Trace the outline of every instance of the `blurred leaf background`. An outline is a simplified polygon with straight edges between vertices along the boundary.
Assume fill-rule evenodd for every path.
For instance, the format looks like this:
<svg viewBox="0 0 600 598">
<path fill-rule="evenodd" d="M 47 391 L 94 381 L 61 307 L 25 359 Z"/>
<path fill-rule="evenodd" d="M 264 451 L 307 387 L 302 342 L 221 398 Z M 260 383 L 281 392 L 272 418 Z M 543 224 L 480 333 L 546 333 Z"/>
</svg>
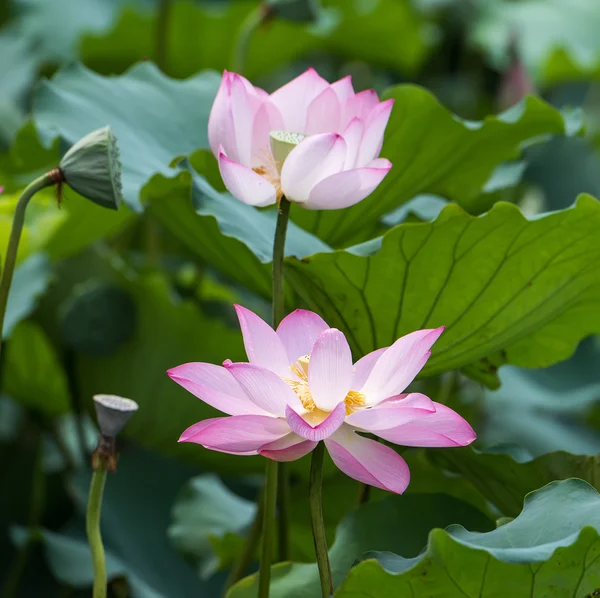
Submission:
<svg viewBox="0 0 600 598">
<path fill-rule="evenodd" d="M 268 317 L 270 296 L 270 256 L 275 213 L 242 205 L 225 192 L 207 141 L 207 119 L 223 68 L 237 69 L 270 92 L 311 65 L 331 81 L 350 74 L 356 90 L 371 88 L 396 101 L 382 153 L 395 167 L 371 198 L 345 211 L 309 212 L 294 207 L 286 250 L 287 307 L 310 307 L 348 335 L 355 359 L 420 326 L 448 326 L 415 388 L 460 412 L 479 432 L 477 446 L 458 449 L 405 449 L 413 480 L 404 497 L 372 491 L 369 503 L 359 505 L 360 487 L 326 464 L 324 512 L 338 596 L 445 596 L 550 595 L 550 587 L 581 598 L 600 589 L 598 497 L 600 486 L 600 276 L 598 247 L 600 178 L 600 6 L 596 0 L 323 0 L 315 19 L 295 22 L 272 0 L 0 0 L 0 241 L 0 254 L 5 252 L 16 199 L 29 180 L 54 166 L 69 146 L 94 128 L 111 125 L 120 143 L 126 205 L 118 212 L 99 209 L 67 189 L 59 209 L 53 190 L 37 196 L 29 208 L 4 330 L 0 377 L 0 597 L 88 597 L 93 575 L 82 523 L 96 430 L 90 405 L 93 393 L 115 393 L 135 399 L 141 407 L 120 438 L 119 471 L 108 479 L 103 516 L 112 597 L 144 598 L 219 597 L 253 518 L 264 465 L 260 458 L 239 458 L 176 442 L 184 428 L 216 413 L 169 380 L 164 370 L 183 362 L 245 359 L 231 303 L 239 302 Z M 311 598 L 318 593 L 308 507 L 306 458 L 292 464 L 293 563 L 274 565 L 273 596 Z M 256 577 L 251 575 L 230 590 L 230 597 L 256 596 Z M 260 21 L 249 37 L 240 65 L 239 50 L 249 23 Z"/>
</svg>

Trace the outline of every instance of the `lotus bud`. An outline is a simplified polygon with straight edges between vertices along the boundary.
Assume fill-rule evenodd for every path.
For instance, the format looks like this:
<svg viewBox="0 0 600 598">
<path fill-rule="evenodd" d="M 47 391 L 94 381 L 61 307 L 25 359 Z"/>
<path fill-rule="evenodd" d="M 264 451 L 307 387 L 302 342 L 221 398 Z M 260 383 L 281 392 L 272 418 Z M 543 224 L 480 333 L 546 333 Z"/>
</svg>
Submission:
<svg viewBox="0 0 600 598">
<path fill-rule="evenodd" d="M 520 55 L 515 38 L 511 39 L 508 52 L 510 60 L 510 66 L 502 76 L 498 96 L 498 104 L 500 109 L 506 109 L 514 105 L 524 98 L 528 94 L 535 93 L 535 89 L 530 75 Z"/>
<path fill-rule="evenodd" d="M 319 0 L 267 0 L 266 4 L 268 8 L 274 16 L 291 22 L 310 23 L 317 21 L 319 16 L 320 8 L 320 4 Z"/>
<path fill-rule="evenodd" d="M 70 148 L 61 160 L 59 167 L 65 181 L 71 188 L 84 197 L 101 206 L 115 210 L 119 207 L 122 197 L 121 168 L 116 138 L 108 126 L 92 132 L 81 139 Z"/>
<path fill-rule="evenodd" d="M 286 158 L 299 143 L 305 139 L 305 134 L 283 131 L 270 131 L 270 145 L 272 154 L 278 169 L 280 172 Z"/>
</svg>

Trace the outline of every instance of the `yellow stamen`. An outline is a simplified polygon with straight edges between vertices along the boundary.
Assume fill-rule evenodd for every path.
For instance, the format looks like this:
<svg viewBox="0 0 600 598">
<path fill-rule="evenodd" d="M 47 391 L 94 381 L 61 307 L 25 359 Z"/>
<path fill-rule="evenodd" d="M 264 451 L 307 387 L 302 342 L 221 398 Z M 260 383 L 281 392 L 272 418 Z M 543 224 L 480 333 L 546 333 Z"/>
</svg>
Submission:
<svg viewBox="0 0 600 598">
<path fill-rule="evenodd" d="M 330 413 L 323 411 L 317 407 L 312 397 L 308 383 L 308 371 L 310 360 L 310 354 L 299 358 L 298 361 L 290 366 L 291 371 L 300 379 L 295 380 L 284 378 L 284 380 L 298 396 L 304 408 L 310 415 L 310 420 L 319 423 Z M 366 404 L 365 396 L 359 392 L 350 390 L 344 400 L 347 416 Z"/>
<path fill-rule="evenodd" d="M 362 393 L 355 391 L 350 390 L 344 400 L 346 407 L 346 415 L 349 415 L 355 411 L 360 407 L 364 406 L 366 402 L 365 397 Z"/>
</svg>

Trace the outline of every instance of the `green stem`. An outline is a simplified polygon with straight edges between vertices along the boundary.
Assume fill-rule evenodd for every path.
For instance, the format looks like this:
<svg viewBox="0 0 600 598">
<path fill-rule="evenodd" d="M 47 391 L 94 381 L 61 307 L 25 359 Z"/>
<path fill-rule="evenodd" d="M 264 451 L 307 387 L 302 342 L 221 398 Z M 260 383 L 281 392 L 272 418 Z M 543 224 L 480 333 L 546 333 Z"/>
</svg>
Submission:
<svg viewBox="0 0 600 598">
<path fill-rule="evenodd" d="M 268 598 L 269 596 L 273 544 L 275 528 L 275 514 L 276 511 L 278 462 L 268 459 L 266 469 L 266 483 L 264 495 L 263 539 L 259 573 L 259 587 L 258 598 Z"/>
<path fill-rule="evenodd" d="M 36 451 L 36 457 L 33 466 L 33 474 L 30 491 L 31 501 L 29 509 L 28 526 L 28 536 L 26 540 L 21 546 L 7 574 L 2 593 L 2 598 L 13 598 L 17 596 L 21 580 L 25 572 L 28 560 L 33 546 L 36 541 L 39 531 L 39 526 L 43 515 L 46 492 L 46 480 L 43 467 L 43 442 L 41 430 L 38 430 L 38 443 Z"/>
<path fill-rule="evenodd" d="M 360 482 L 357 501 L 357 505 L 359 506 L 367 503 L 370 498 L 371 486 Z"/>
<path fill-rule="evenodd" d="M 329 598 L 334 592 L 331 570 L 328 553 L 326 536 L 322 512 L 322 481 L 324 450 L 324 446 L 323 442 L 319 442 L 312 453 L 309 488 L 309 499 L 310 505 L 313 536 L 323 598 Z"/>
<path fill-rule="evenodd" d="M 101 510 L 104 486 L 106 478 L 106 470 L 103 464 L 98 469 L 93 472 L 90 487 L 87 510 L 86 529 L 89 543 L 92 555 L 94 575 L 93 598 L 106 598 L 107 594 L 107 582 L 105 557 L 101 534 L 100 526 Z"/>
<path fill-rule="evenodd" d="M 172 3 L 171 0 L 160 0 L 157 14 L 156 33 L 156 61 L 157 65 L 163 73 L 167 73 L 168 39 L 168 35 L 170 23 Z"/>
<path fill-rule="evenodd" d="M 278 465 L 278 517 L 279 521 L 278 534 L 278 562 L 289 561 L 289 536 L 290 504 L 291 503 L 290 490 L 289 468 L 286 462 L 279 462 Z"/>
<path fill-rule="evenodd" d="M 248 533 L 243 550 L 234 564 L 225 585 L 225 592 L 244 576 L 254 556 L 260 537 L 263 524 L 264 502 L 264 496 L 261 492 L 258 502 L 258 506 L 256 514 Z"/>
<path fill-rule="evenodd" d="M 52 186 L 56 184 L 56 171 L 47 173 L 36 179 L 25 188 L 18 201 L 15 211 L 5 259 L 0 284 L 0 332 L 3 331 L 4 319 L 17 256 L 19 243 L 24 223 L 25 213 L 26 208 L 31 198 L 41 189 Z"/>
<path fill-rule="evenodd" d="M 273 542 L 276 514 L 276 506 L 278 494 L 277 487 L 278 475 L 282 464 L 268 459 L 266 470 L 266 482 L 264 500 L 263 538 L 259 577 L 259 598 L 269 598 L 270 572 L 273 552 Z M 283 266 L 285 242 L 290 210 L 290 202 L 282 197 L 279 206 L 273 248 L 272 282 L 273 286 L 272 318 L 273 328 L 276 328 L 284 316 L 284 287 Z M 288 520 L 279 519 L 279 539 L 284 538 L 287 543 L 287 532 Z M 280 514 L 289 512 L 288 505 L 280 505 Z M 287 546 L 279 545 L 279 552 L 287 554 Z M 288 492 L 284 491 L 279 493 L 280 500 L 285 499 Z"/>
<path fill-rule="evenodd" d="M 236 73 L 243 74 L 245 70 L 247 55 L 250 41 L 254 33 L 263 20 L 263 9 L 260 4 L 256 9 L 251 11 L 243 21 L 235 44 L 233 57 L 231 65 L 231 70 Z"/>
<path fill-rule="evenodd" d="M 284 278 L 284 268 L 285 242 L 289 219 L 291 204 L 284 196 L 280 201 L 273 248 L 272 282 L 273 286 L 272 309 L 272 322 L 274 330 L 285 316 Z M 278 501 L 279 524 L 278 531 L 278 561 L 286 561 L 289 557 L 289 523 L 290 501 L 289 474 L 287 464 L 280 461 L 278 465 L 278 478 L 279 482 Z"/>
</svg>

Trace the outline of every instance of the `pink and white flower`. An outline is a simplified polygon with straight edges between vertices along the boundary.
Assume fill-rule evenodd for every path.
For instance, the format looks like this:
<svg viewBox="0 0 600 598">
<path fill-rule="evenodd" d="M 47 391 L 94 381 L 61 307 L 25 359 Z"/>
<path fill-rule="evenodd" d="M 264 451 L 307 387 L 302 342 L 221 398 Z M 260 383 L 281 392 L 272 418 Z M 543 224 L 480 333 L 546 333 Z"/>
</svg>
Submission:
<svg viewBox="0 0 600 598">
<path fill-rule="evenodd" d="M 261 455 L 277 461 L 292 461 L 306 455 L 322 440 L 337 467 L 354 479 L 391 492 L 402 493 L 408 485 L 410 476 L 407 464 L 398 453 L 386 445 L 360 435 L 370 433 L 394 444 L 417 447 L 451 447 L 468 445 L 477 437 L 470 425 L 457 413 L 419 393 L 403 393 L 430 357 L 430 350 L 444 328 L 417 331 L 398 339 L 392 346 L 374 351 L 353 364 L 350 348 L 343 333 L 329 326 L 315 313 L 299 309 L 286 317 L 275 331 L 254 313 L 240 306 L 236 306 L 249 363 L 225 362 L 223 367 L 207 363 L 188 363 L 169 370 L 168 375 L 176 382 L 208 404 L 229 415 L 202 421 L 185 430 L 179 441 L 197 443 L 209 449 L 237 455 Z"/>
<path fill-rule="evenodd" d="M 270 95 L 238 74 L 225 71 L 210 114 L 208 129 L 210 146 L 219 163 L 220 172 L 227 189 L 240 201 L 256 206 L 267 206 L 278 202 L 283 195 L 289 200 L 312 210 L 345 208 L 360 202 L 376 188 L 391 168 L 390 161 L 379 157 L 385 129 L 393 106 L 393 100 L 380 101 L 375 91 L 369 90 L 355 93 L 349 76 L 330 84 L 311 68 Z"/>
</svg>

